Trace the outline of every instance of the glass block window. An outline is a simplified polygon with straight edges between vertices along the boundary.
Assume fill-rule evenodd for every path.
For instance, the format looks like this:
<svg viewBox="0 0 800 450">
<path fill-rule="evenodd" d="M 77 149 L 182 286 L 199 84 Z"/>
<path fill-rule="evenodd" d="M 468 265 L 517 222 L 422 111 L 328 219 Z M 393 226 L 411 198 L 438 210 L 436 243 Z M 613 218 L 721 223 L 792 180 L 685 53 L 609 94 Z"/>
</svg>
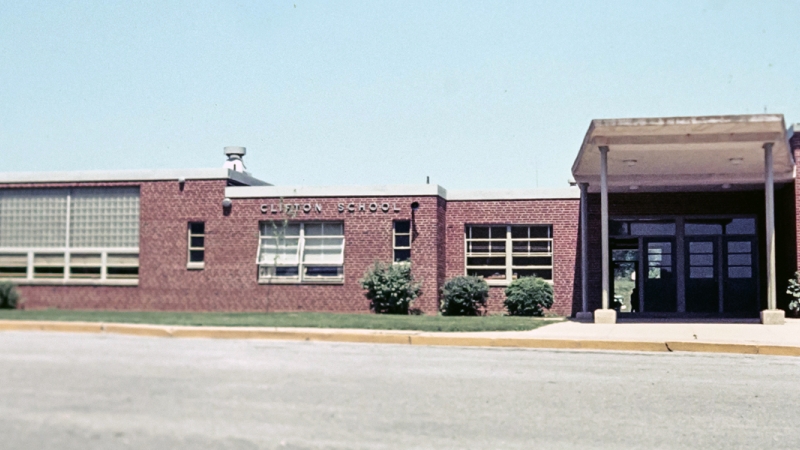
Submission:
<svg viewBox="0 0 800 450">
<path fill-rule="evenodd" d="M 260 242 L 257 260 L 259 267 L 259 279 L 263 281 L 296 282 L 341 282 L 343 278 L 344 231 L 342 222 L 289 223 L 265 222 L 260 225 Z"/>
<path fill-rule="evenodd" d="M 523 277 L 535 276 L 551 281 L 553 277 L 553 246 L 552 225 L 470 225 L 465 228 L 466 274 L 485 278 L 490 285 L 506 285 L 512 280 Z"/>
<path fill-rule="evenodd" d="M 139 238 L 139 195 L 138 188 L 95 188 L 91 189 L 76 189 L 72 190 L 70 210 L 70 247 L 137 247 Z"/>
<path fill-rule="evenodd" d="M 67 283 L 88 284 L 111 282 L 126 284 L 138 282 L 139 189 L 126 187 L 122 188 L 27 189 L 0 189 L 0 279 L 24 280 L 34 283 Z"/>
<path fill-rule="evenodd" d="M 0 247 L 64 247 L 66 243 L 67 195 L 68 191 L 64 189 L 6 189 L 0 191 Z"/>
</svg>

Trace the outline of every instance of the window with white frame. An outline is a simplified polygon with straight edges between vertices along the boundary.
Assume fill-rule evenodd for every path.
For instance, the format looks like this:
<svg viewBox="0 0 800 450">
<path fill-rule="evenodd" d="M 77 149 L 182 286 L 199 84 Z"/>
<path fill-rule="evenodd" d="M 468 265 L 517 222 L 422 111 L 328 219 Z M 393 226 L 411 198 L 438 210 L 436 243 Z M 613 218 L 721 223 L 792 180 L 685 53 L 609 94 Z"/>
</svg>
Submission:
<svg viewBox="0 0 800 450">
<path fill-rule="evenodd" d="M 521 277 L 534 276 L 553 281 L 553 249 L 552 226 L 548 225 L 467 225 L 465 229 L 466 274 L 485 278 L 490 285 L 507 285 L 511 281 Z"/>
<path fill-rule="evenodd" d="M 188 237 L 187 241 L 188 247 L 188 255 L 187 268 L 192 269 L 200 269 L 204 268 L 204 255 L 205 233 L 205 222 L 188 222 Z"/>
<path fill-rule="evenodd" d="M 393 261 L 396 263 L 406 262 L 410 261 L 411 255 L 411 222 L 405 220 L 401 221 L 393 221 Z"/>
<path fill-rule="evenodd" d="M 135 187 L 41 189 L 0 189 L 0 278 L 29 283 L 124 284 L 138 283 L 139 255 L 139 189 Z"/>
<path fill-rule="evenodd" d="M 260 226 L 260 242 L 257 259 L 260 281 L 275 282 L 343 282 L 344 229 L 343 222 L 311 222 L 297 223 L 263 222 Z"/>
</svg>

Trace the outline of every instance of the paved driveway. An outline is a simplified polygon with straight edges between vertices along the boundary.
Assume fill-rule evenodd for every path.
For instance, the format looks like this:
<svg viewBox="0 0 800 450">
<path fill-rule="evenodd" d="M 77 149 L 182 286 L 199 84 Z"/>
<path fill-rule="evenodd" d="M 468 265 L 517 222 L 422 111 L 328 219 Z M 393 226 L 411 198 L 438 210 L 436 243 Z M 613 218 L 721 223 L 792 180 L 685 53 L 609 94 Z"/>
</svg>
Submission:
<svg viewBox="0 0 800 450">
<path fill-rule="evenodd" d="M 9 449 L 348 448 L 800 448 L 798 421 L 800 358 L 730 355 L 606 353 L 302 342 L 149 338 L 114 335 L 0 332 L 0 448 Z"/>
</svg>

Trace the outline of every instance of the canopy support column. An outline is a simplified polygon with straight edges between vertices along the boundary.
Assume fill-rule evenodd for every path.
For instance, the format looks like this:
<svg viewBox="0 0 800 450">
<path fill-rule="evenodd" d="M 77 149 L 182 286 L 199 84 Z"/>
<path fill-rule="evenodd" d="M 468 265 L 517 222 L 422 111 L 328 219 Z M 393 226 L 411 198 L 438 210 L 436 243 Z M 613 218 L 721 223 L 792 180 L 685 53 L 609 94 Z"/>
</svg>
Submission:
<svg viewBox="0 0 800 450">
<path fill-rule="evenodd" d="M 773 157 L 773 147 L 774 143 L 768 142 L 763 145 L 765 157 L 765 192 L 766 226 L 766 258 L 767 266 L 766 270 L 767 282 L 767 310 L 761 311 L 761 321 L 765 324 L 784 324 L 785 311 L 777 309 L 776 259 L 775 252 L 775 229 L 774 206 L 774 180 Z"/>
<path fill-rule="evenodd" d="M 616 323 L 616 311 L 609 309 L 610 286 L 609 255 L 609 239 L 608 188 L 608 163 L 607 156 L 609 149 L 607 146 L 599 146 L 601 167 L 600 176 L 601 200 L 601 217 L 602 279 L 602 309 L 596 310 L 594 314 L 595 323 Z"/>
<path fill-rule="evenodd" d="M 581 246 L 580 250 L 581 266 L 581 291 L 582 307 L 581 311 L 576 314 L 576 319 L 584 321 L 591 321 L 593 317 L 592 313 L 588 309 L 588 219 L 588 183 L 579 183 L 580 193 L 580 236 Z"/>
</svg>

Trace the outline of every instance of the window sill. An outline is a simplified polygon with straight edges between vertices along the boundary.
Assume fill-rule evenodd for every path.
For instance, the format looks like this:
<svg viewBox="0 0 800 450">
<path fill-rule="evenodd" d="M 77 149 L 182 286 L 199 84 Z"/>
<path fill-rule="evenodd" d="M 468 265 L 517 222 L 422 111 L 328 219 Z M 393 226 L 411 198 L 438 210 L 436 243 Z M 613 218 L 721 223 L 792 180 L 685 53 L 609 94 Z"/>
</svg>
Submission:
<svg viewBox="0 0 800 450">
<path fill-rule="evenodd" d="M 138 286 L 140 280 L 136 279 L 114 279 L 110 280 L 88 279 L 25 279 L 3 278 L 0 281 L 8 281 L 18 285 L 54 285 L 77 286 Z"/>
<path fill-rule="evenodd" d="M 299 280 L 295 279 L 291 280 L 269 279 L 259 279 L 257 284 L 268 285 L 344 285 L 344 279 L 326 280 Z"/>
<path fill-rule="evenodd" d="M 203 270 L 204 268 L 204 263 L 188 263 L 187 266 L 187 270 Z"/>
<path fill-rule="evenodd" d="M 504 280 L 486 280 L 487 284 L 491 287 L 508 287 L 514 280 L 510 281 Z M 543 280 L 547 283 L 553 285 L 553 281 L 551 280 Z"/>
</svg>

